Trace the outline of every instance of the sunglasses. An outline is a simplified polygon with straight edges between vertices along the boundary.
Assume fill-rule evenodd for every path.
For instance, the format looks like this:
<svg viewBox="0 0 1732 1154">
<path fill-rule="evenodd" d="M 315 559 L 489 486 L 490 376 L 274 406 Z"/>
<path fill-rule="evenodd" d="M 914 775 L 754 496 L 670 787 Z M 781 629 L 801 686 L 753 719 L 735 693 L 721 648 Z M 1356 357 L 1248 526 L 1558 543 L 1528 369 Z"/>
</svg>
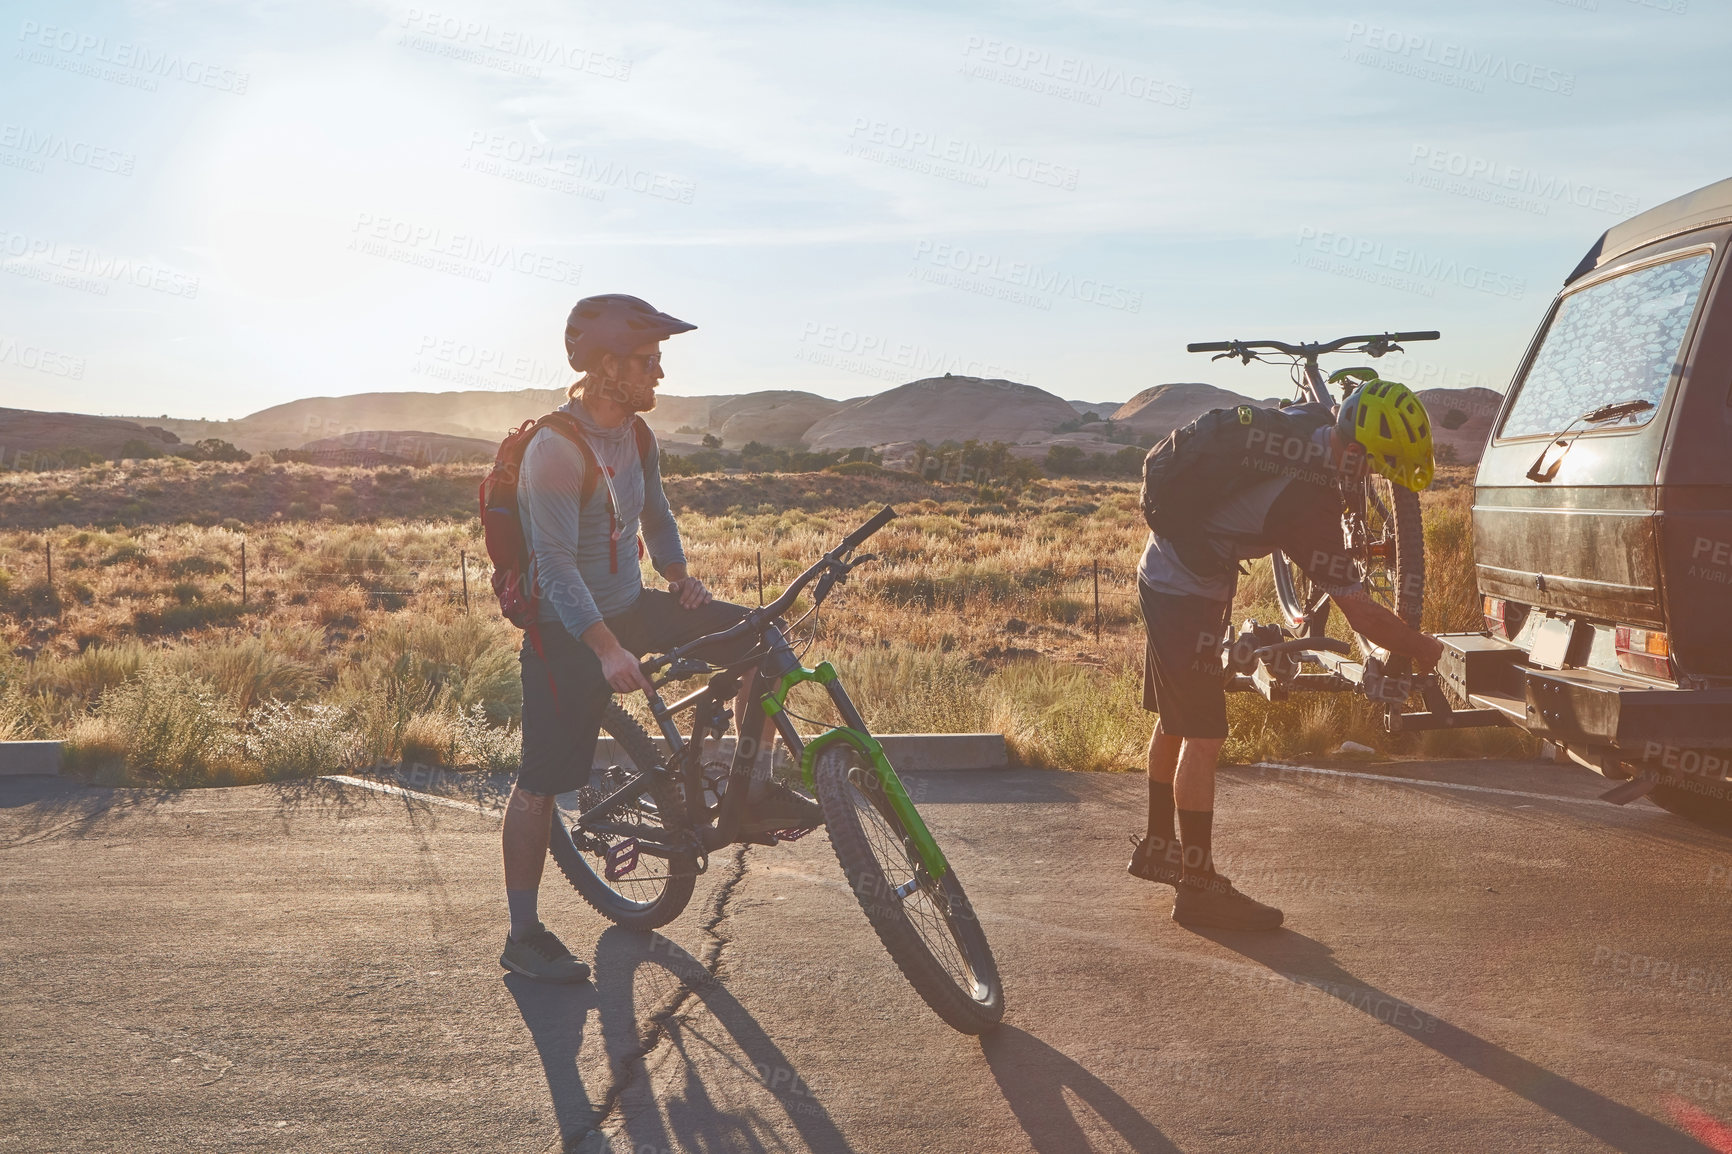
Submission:
<svg viewBox="0 0 1732 1154">
<path fill-rule="evenodd" d="M 624 354 L 621 359 L 641 362 L 649 369 L 659 369 L 661 365 L 661 353 L 657 352 L 653 354 Z"/>
</svg>

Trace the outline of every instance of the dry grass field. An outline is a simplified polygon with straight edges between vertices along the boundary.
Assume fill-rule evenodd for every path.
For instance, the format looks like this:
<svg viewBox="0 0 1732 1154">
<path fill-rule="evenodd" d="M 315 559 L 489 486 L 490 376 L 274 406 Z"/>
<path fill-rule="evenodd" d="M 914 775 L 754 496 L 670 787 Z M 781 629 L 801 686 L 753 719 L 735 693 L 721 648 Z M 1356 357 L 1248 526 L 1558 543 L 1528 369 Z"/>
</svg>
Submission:
<svg viewBox="0 0 1732 1154">
<path fill-rule="evenodd" d="M 517 760 L 517 631 L 500 619 L 489 592 L 474 505 L 475 467 L 334 469 L 256 461 L 242 465 L 153 461 L 0 479 L 0 737 L 63 738 L 71 769 L 105 782 L 180 785 L 250 782 L 402 761 L 508 769 Z M 861 570 L 807 625 L 807 661 L 833 660 L 871 725 L 880 732 L 1001 730 L 1024 762 L 1073 769 L 1137 769 L 1152 719 L 1140 709 L 1141 626 L 1134 595 L 1134 566 L 1145 535 L 1130 482 L 1044 481 L 1012 494 L 893 475 L 819 474 L 680 477 L 668 483 L 694 569 L 722 597 L 755 603 L 760 561 L 766 598 L 884 502 L 903 514 L 870 543 L 883 563 Z M 1388 737 L 1362 700 L 1326 694 L 1272 706 L 1253 695 L 1235 694 L 1229 757 L 1240 760 L 1324 753 L 1350 738 L 1393 754 L 1519 752 L 1527 739 L 1510 731 Z M 1467 511 L 1469 473 L 1450 468 L 1426 497 L 1428 550 L 1427 629 L 1478 627 Z M 1273 617 L 1272 585 L 1265 560 L 1242 582 L 1235 619 Z M 1098 567 L 1101 611 L 1097 638 L 1094 591 Z"/>
</svg>

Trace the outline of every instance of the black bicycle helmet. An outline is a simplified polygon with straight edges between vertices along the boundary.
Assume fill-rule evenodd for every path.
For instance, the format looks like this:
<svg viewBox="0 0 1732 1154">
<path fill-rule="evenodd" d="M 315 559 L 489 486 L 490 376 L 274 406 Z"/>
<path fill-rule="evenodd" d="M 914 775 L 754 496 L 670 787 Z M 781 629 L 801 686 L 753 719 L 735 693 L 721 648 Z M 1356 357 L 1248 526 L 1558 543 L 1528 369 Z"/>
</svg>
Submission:
<svg viewBox="0 0 1732 1154">
<path fill-rule="evenodd" d="M 565 332 L 565 343 L 570 364 L 579 373 L 595 368 L 604 354 L 626 355 L 640 345 L 692 330 L 698 327 L 657 310 L 640 298 L 624 294 L 604 294 L 581 299 L 569 315 Z"/>
</svg>

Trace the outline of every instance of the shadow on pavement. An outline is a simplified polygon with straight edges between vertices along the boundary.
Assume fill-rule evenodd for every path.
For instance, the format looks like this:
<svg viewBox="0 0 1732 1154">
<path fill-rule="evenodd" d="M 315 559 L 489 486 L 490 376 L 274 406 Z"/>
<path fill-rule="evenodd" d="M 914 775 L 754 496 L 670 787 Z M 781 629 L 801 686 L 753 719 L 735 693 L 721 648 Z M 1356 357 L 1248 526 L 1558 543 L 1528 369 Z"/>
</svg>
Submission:
<svg viewBox="0 0 1732 1154">
<path fill-rule="evenodd" d="M 1198 934 L 1272 970 L 1271 978 L 1309 986 L 1397 1030 L 1460 1065 L 1496 1083 L 1613 1148 L 1631 1154 L 1711 1154 L 1709 1148 L 1641 1112 L 1603 1096 L 1360 980 L 1334 962 L 1331 949 L 1308 937 L 1286 929 L 1276 934 L 1206 930 Z"/>
<path fill-rule="evenodd" d="M 100 822 L 150 813 L 176 796 L 173 791 L 133 788 L 92 787 L 72 778 L 42 775 L 0 779 L 0 848 L 10 848 L 55 837 L 80 838 L 98 833 Z"/>
<path fill-rule="evenodd" d="M 767 1093 L 799 1134 L 802 1149 L 824 1154 L 851 1154 L 852 1147 L 790 1060 L 746 1009 L 694 956 L 661 935 L 611 927 L 596 942 L 596 968 L 602 1032 L 616 1083 L 623 1086 L 646 1077 L 642 1057 L 659 1043 L 667 1046 L 681 1066 L 670 1079 L 662 1066 L 657 1091 L 619 1102 L 630 1150 L 717 1150 L 761 1152 L 788 1148 L 757 1107 L 729 1107 L 716 1101 L 740 1101 L 742 1087 L 757 1101 Z M 693 998 L 702 1003 L 721 1030 L 711 1030 L 706 1021 L 693 1022 L 685 1009 Z M 714 1073 L 719 1069 L 730 1072 L 732 1085 L 720 1085 Z"/>
<path fill-rule="evenodd" d="M 1084 1067 L 1027 1032 L 1004 1024 L 980 1040 L 993 1076 L 1017 1120 L 1038 1154 L 1083 1154 L 1094 1149 L 1066 1099 L 1066 1091 L 1088 1105 L 1133 1150 L 1150 1154 L 1178 1154 L 1179 1148 L 1121 1096 Z"/>
<path fill-rule="evenodd" d="M 578 1061 L 584 1024 L 590 1010 L 598 1004 L 598 992 L 590 985 L 554 985 L 537 982 L 510 972 L 503 979 L 529 1029 L 543 1066 L 563 1144 L 570 1146 L 594 1130 L 600 1114 L 586 1092 Z"/>
</svg>

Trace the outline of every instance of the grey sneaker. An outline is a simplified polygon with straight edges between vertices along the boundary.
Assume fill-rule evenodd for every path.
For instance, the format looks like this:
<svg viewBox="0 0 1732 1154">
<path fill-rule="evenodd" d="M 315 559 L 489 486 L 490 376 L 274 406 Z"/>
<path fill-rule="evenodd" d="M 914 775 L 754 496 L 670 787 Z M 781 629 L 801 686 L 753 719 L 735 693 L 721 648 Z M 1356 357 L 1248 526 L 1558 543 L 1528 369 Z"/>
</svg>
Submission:
<svg viewBox="0 0 1732 1154">
<path fill-rule="evenodd" d="M 591 973 L 590 966 L 575 958 L 553 933 L 539 922 L 519 940 L 509 937 L 500 958 L 500 964 L 507 969 L 538 981 L 562 984 L 575 984 L 587 981 Z"/>
<path fill-rule="evenodd" d="M 1228 879 L 1217 874 L 1200 877 L 1186 876 L 1177 886 L 1172 919 L 1182 925 L 1237 930 L 1271 930 L 1281 927 L 1284 917 L 1280 909 L 1260 903 L 1237 891 Z"/>
<path fill-rule="evenodd" d="M 1177 886 L 1182 877 L 1182 866 L 1179 860 L 1168 860 L 1169 856 L 1176 858 L 1176 853 L 1156 855 L 1154 842 L 1150 839 L 1131 836 L 1134 849 L 1133 855 L 1126 869 L 1134 877 L 1158 883 Z M 1178 846 L 1170 846 L 1171 850 L 1176 851 Z"/>
<path fill-rule="evenodd" d="M 742 827 L 743 833 L 763 833 L 814 828 L 823 824 L 822 810 L 816 802 L 802 795 L 780 781 L 769 779 L 752 783 Z"/>
</svg>

